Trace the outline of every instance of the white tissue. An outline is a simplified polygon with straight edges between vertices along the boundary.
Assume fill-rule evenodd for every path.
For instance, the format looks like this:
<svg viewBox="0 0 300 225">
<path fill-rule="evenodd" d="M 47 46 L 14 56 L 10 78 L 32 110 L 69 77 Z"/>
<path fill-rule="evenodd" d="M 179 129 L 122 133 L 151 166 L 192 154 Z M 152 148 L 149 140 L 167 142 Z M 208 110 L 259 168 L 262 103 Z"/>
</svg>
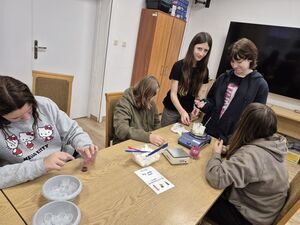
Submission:
<svg viewBox="0 0 300 225">
<path fill-rule="evenodd" d="M 188 132 L 189 132 L 189 131 L 185 129 L 183 125 L 179 123 L 175 123 L 171 128 L 171 131 L 175 133 L 178 133 L 180 135 L 183 133 Z"/>
<path fill-rule="evenodd" d="M 203 136 L 205 131 L 206 127 L 201 124 L 203 123 L 193 123 L 192 132 L 194 134 L 198 136 Z"/>
</svg>

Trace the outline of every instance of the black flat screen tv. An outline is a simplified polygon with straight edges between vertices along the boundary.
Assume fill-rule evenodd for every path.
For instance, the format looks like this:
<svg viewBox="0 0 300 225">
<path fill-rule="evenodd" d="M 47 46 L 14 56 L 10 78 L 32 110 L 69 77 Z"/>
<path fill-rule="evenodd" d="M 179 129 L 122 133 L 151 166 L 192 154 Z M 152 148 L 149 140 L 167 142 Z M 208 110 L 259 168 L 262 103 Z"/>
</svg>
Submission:
<svg viewBox="0 0 300 225">
<path fill-rule="evenodd" d="M 219 66 L 217 76 L 218 76 L 230 68 L 231 70 L 230 61 L 227 57 L 227 52 L 229 45 L 241 38 L 246 37 L 255 43 L 259 51 L 258 58 L 258 64 L 257 69 L 264 77 L 268 83 L 270 92 L 292 98 L 300 99 L 300 28 L 285 27 L 281 26 L 264 25 L 238 22 L 231 22 Z"/>
</svg>

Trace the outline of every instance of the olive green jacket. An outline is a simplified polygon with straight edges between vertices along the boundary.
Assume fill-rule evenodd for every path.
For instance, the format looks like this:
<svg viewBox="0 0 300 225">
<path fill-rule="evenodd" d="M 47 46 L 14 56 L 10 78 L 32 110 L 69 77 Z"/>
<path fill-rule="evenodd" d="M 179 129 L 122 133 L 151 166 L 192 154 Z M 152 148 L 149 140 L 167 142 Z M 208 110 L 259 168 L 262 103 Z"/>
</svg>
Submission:
<svg viewBox="0 0 300 225">
<path fill-rule="evenodd" d="M 136 102 L 133 93 L 133 89 L 129 88 L 124 92 L 123 96 L 116 105 L 114 112 L 113 120 L 114 134 L 114 141 L 113 139 L 114 144 L 129 139 L 131 139 L 143 142 L 149 142 L 149 137 L 152 131 L 160 127 L 160 122 L 159 117 L 156 106 L 154 102 L 151 103 L 152 105 L 151 109 L 138 109 L 136 106 Z"/>
</svg>

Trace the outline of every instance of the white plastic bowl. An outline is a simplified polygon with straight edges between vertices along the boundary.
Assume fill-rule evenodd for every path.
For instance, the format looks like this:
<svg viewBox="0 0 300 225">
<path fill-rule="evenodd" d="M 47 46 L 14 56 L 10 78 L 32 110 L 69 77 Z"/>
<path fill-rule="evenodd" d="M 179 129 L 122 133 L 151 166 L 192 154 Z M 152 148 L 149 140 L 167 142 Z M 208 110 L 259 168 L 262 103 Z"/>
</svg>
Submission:
<svg viewBox="0 0 300 225">
<path fill-rule="evenodd" d="M 79 208 L 73 202 L 67 201 L 53 201 L 44 205 L 40 208 L 38 209 L 33 218 L 32 224 L 35 225 L 60 224 L 67 225 L 79 225 L 81 218 L 81 213 Z"/>
<path fill-rule="evenodd" d="M 79 195 L 82 190 L 82 183 L 77 177 L 70 175 L 59 175 L 51 178 L 47 180 L 44 184 L 42 188 L 42 193 L 45 198 L 51 201 L 57 200 L 58 201 L 71 201 L 73 200 Z"/>
</svg>

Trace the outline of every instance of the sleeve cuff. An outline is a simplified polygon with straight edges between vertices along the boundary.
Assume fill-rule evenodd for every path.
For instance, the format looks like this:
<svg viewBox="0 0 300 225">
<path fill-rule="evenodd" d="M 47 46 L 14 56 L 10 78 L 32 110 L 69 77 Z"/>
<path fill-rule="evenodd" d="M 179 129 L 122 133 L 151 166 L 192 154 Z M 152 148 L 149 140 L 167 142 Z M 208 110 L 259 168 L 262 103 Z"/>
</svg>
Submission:
<svg viewBox="0 0 300 225">
<path fill-rule="evenodd" d="M 220 159 L 221 161 L 221 154 L 217 153 L 213 153 L 212 158 Z"/>
</svg>

